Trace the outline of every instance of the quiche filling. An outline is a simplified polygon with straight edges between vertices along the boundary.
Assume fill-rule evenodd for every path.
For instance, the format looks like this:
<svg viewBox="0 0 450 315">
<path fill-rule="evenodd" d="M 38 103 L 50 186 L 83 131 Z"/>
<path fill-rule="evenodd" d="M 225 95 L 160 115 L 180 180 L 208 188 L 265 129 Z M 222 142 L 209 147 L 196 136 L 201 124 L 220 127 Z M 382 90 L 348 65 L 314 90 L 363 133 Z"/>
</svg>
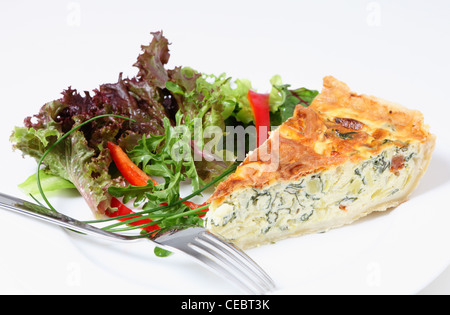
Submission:
<svg viewBox="0 0 450 315">
<path fill-rule="evenodd" d="M 322 227 L 326 230 L 349 223 L 352 217 L 357 219 L 366 212 L 373 211 L 381 203 L 403 198 L 406 192 L 411 190 L 410 186 L 420 168 L 416 162 L 422 158 L 418 145 L 413 144 L 403 147 L 392 146 L 372 158 L 356 163 L 347 162 L 334 168 L 311 174 L 301 178 L 297 181 L 281 182 L 266 186 L 263 190 L 249 187 L 233 192 L 226 200 L 207 217 L 207 228 L 244 248 L 253 243 L 263 244 L 272 242 L 279 238 L 281 232 L 286 237 L 317 231 Z"/>
</svg>

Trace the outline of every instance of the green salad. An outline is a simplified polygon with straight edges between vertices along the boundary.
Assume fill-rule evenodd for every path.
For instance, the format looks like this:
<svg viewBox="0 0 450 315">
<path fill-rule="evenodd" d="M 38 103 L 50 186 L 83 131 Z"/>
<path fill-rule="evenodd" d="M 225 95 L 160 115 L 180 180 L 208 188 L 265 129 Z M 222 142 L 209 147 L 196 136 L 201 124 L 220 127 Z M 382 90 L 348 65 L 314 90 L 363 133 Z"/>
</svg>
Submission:
<svg viewBox="0 0 450 315">
<path fill-rule="evenodd" d="M 254 92 L 250 81 L 246 79 L 233 79 L 224 74 L 206 74 L 189 67 L 183 66 L 167 69 L 170 54 L 168 41 L 161 32 L 155 32 L 149 45 L 144 46 L 134 65 L 138 70 L 135 77 L 125 79 L 120 73 L 116 83 L 103 84 L 93 91 L 81 93 L 70 87 L 62 92 L 62 97 L 44 104 L 37 114 L 25 118 L 23 126 L 16 126 L 10 138 L 14 149 L 20 150 L 23 154 L 35 158 L 38 163 L 36 171 L 20 185 L 22 190 L 36 198 L 40 194 L 51 208 L 56 211 L 44 196 L 46 192 L 64 189 L 76 189 L 83 198 L 95 216 L 94 222 L 114 220 L 114 224 L 104 228 L 114 231 L 137 229 L 144 233 L 155 233 L 178 226 L 203 225 L 202 217 L 208 208 L 207 204 L 194 204 L 190 199 L 202 193 L 207 188 L 216 185 L 232 172 L 241 160 L 234 149 L 229 149 L 224 143 L 244 140 L 229 138 L 228 127 L 243 127 L 267 125 L 277 126 L 293 115 L 296 105 L 308 106 L 319 92 L 304 88 L 292 89 L 276 75 L 270 78 L 272 89 L 261 98 L 264 102 L 252 101 L 248 92 Z M 183 198 L 180 194 L 180 185 L 188 181 L 192 187 L 192 194 Z M 249 139 L 244 146 L 245 155 L 250 149 Z"/>
</svg>

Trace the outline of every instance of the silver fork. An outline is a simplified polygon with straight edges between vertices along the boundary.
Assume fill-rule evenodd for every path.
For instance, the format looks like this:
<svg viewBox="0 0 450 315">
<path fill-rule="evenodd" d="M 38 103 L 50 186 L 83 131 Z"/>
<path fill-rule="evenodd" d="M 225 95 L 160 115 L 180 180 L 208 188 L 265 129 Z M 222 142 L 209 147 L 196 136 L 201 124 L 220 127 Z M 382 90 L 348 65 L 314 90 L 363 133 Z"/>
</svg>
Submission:
<svg viewBox="0 0 450 315">
<path fill-rule="evenodd" d="M 247 255 L 232 244 L 225 241 L 201 227 L 194 227 L 170 231 L 151 239 L 140 235 L 125 235 L 109 232 L 77 220 L 39 205 L 14 197 L 0 193 L 0 207 L 12 211 L 23 214 L 79 232 L 89 235 L 99 236 L 103 238 L 129 242 L 140 240 L 149 240 L 159 247 L 169 251 L 182 253 L 187 255 L 222 277 L 238 286 L 246 292 L 252 294 L 266 294 L 275 289 L 275 284 L 268 274 Z"/>
</svg>

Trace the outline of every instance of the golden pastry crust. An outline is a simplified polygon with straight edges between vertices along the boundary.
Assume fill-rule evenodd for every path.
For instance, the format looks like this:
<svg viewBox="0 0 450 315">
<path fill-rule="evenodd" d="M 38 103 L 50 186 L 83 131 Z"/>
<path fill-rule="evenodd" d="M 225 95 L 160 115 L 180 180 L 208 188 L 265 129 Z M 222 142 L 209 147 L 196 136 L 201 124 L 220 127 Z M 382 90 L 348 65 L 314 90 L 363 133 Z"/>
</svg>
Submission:
<svg viewBox="0 0 450 315">
<path fill-rule="evenodd" d="M 373 96 L 359 95 L 351 91 L 347 85 L 328 75 L 323 81 L 323 89 L 308 108 L 298 105 L 293 116 L 277 129 L 263 145 L 248 155 L 244 161 L 230 177 L 219 185 L 209 201 L 215 204 L 221 203 L 226 196 L 239 189 L 247 187 L 261 188 L 276 181 L 292 181 L 309 174 L 343 164 L 348 161 L 356 162 L 376 155 L 389 146 L 395 145 L 401 147 L 413 141 L 430 142 L 430 147 L 434 146 L 435 137 L 428 130 L 428 126 L 424 125 L 422 114 L 418 111 L 408 109 L 402 106 Z M 403 164 L 398 160 L 394 164 L 393 172 Z"/>
</svg>

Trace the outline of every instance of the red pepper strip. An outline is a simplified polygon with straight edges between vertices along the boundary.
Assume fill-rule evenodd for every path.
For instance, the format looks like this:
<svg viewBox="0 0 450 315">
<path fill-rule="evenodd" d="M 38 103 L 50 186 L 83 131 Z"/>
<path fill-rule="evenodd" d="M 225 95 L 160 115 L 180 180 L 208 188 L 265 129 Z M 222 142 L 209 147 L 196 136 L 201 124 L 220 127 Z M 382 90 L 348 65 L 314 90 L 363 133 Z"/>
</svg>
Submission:
<svg viewBox="0 0 450 315">
<path fill-rule="evenodd" d="M 208 204 L 207 202 L 204 203 L 200 205 L 194 203 L 189 201 L 184 201 L 186 202 L 182 202 L 190 208 L 192 209 L 196 209 L 204 206 Z M 200 217 L 204 217 L 209 210 L 210 209 L 205 209 L 201 210 L 200 214 L 197 215 Z"/>
<path fill-rule="evenodd" d="M 123 151 L 121 147 L 109 141 L 108 145 L 112 158 L 120 172 L 131 185 L 138 186 L 145 186 L 150 177 L 136 165 L 131 161 L 127 154 Z M 159 183 L 152 179 L 155 186 Z"/>
<path fill-rule="evenodd" d="M 269 94 L 260 94 L 253 91 L 249 90 L 247 95 L 247 99 L 249 100 L 254 116 L 255 120 L 255 124 L 257 131 L 257 145 L 258 147 L 264 143 L 268 139 L 269 135 L 270 123 L 269 100 Z"/>
<path fill-rule="evenodd" d="M 121 147 L 111 142 L 108 142 L 108 147 L 110 151 L 111 156 L 119 171 L 125 178 L 129 183 L 135 186 L 145 186 L 150 178 L 150 177 L 132 162 L 128 156 L 122 149 Z M 110 217 L 115 217 L 135 213 L 127 207 L 116 198 L 113 197 L 111 203 L 111 207 L 117 208 L 117 211 L 111 212 L 108 211 L 107 214 Z M 144 219 L 131 223 L 131 225 L 135 226 L 152 222 L 152 219 Z M 155 224 L 142 228 L 150 232 L 151 232 L 160 228 Z M 123 219 L 119 219 L 119 221 L 123 221 L 140 216 L 138 214 L 137 216 Z M 152 179 L 154 184 L 157 185 L 158 183 Z"/>
<path fill-rule="evenodd" d="M 116 198 L 114 196 L 111 201 L 111 207 L 116 208 L 117 208 L 117 211 L 111 212 L 107 212 L 107 215 L 112 218 L 124 215 L 126 215 L 134 213 L 132 210 L 127 207 Z M 144 219 L 130 223 L 130 225 L 135 226 L 141 225 L 144 224 L 150 223 L 153 221 L 150 219 Z M 152 232 L 160 228 L 156 225 L 156 224 L 148 226 L 142 228 L 148 232 Z M 138 217 L 141 215 L 135 215 L 137 216 L 120 219 L 117 220 L 122 221 L 123 221 Z"/>
</svg>

